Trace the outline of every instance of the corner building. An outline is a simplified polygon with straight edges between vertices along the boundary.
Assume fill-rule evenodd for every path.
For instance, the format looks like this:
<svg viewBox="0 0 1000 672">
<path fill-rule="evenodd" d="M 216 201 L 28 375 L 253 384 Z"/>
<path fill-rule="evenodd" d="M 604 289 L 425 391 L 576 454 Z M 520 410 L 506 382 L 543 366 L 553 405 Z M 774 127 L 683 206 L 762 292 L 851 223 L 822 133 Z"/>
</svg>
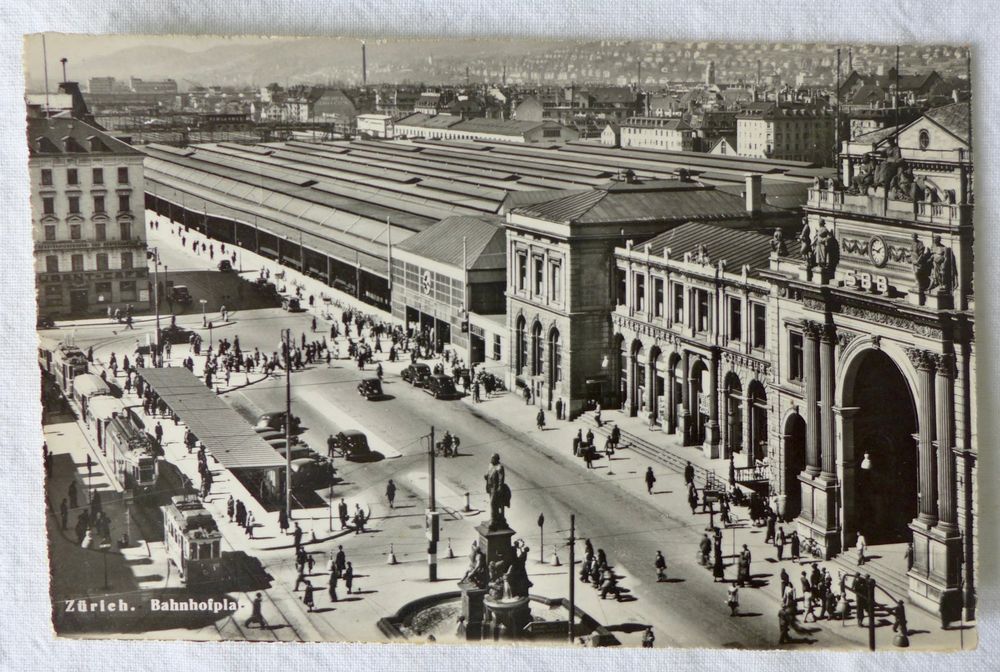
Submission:
<svg viewBox="0 0 1000 672">
<path fill-rule="evenodd" d="M 975 560 L 977 555 L 974 300 L 972 281 L 973 197 L 968 103 L 934 109 L 910 124 L 867 134 L 844 144 L 839 158 L 841 179 L 819 182 L 809 193 L 805 230 L 794 244 L 803 255 L 797 262 L 786 258 L 768 275 L 776 288 L 772 310 L 779 345 L 775 354 L 777 415 L 769 425 L 771 447 L 781 463 L 779 489 L 784 517 L 795 518 L 800 535 L 815 540 L 828 558 L 854 548 L 863 533 L 871 554 L 900 559 L 892 571 L 913 602 L 940 614 L 944 624 L 975 614 Z M 912 567 L 907 567 L 902 554 L 889 551 L 912 542 Z"/>
</svg>

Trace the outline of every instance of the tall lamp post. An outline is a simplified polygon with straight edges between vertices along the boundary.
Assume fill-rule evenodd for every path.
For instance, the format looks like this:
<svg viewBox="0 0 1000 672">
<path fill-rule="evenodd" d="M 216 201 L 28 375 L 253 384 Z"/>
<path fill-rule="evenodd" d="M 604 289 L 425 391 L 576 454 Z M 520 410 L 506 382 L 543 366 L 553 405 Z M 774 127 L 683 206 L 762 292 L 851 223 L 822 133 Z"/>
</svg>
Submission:
<svg viewBox="0 0 1000 672">
<path fill-rule="evenodd" d="M 203 316 L 203 328 L 207 326 L 207 322 L 206 309 L 207 299 L 199 299 L 202 306 Z"/>
</svg>

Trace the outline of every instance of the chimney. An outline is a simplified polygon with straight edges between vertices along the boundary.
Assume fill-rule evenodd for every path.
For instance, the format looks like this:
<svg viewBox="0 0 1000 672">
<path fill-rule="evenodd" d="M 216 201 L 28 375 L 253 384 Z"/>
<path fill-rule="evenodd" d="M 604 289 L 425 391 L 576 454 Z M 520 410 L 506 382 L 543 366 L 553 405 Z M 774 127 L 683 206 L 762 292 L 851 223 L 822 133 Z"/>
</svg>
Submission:
<svg viewBox="0 0 1000 672">
<path fill-rule="evenodd" d="M 745 200 L 747 212 L 752 215 L 760 214 L 762 202 L 762 196 L 761 192 L 762 186 L 762 178 L 761 174 L 750 173 L 745 175 Z"/>
<path fill-rule="evenodd" d="M 362 41 L 361 49 L 362 63 L 362 86 L 367 86 L 367 74 L 366 51 L 366 43 Z"/>
</svg>

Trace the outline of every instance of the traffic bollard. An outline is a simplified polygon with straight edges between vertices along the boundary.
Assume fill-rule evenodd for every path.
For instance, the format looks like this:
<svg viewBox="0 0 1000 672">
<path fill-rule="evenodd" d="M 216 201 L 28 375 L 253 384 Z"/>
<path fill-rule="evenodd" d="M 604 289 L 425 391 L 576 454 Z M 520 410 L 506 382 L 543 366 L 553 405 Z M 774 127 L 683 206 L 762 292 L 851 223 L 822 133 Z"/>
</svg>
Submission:
<svg viewBox="0 0 1000 672">
<path fill-rule="evenodd" d="M 466 501 L 465 505 L 464 510 L 465 513 L 471 512 L 470 499 L 470 493 L 466 491 L 465 495 Z"/>
<path fill-rule="evenodd" d="M 388 555 L 387 564 L 394 565 L 398 564 L 397 561 L 392 544 L 390 544 L 389 554 Z"/>
</svg>

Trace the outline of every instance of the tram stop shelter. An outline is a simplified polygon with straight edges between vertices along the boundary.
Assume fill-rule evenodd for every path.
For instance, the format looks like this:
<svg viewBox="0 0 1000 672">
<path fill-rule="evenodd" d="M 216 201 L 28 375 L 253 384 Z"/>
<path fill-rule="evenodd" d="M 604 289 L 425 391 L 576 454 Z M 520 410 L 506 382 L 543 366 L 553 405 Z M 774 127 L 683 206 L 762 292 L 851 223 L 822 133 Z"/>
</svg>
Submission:
<svg viewBox="0 0 1000 672">
<path fill-rule="evenodd" d="M 138 368 L 138 374 L 158 397 L 186 424 L 196 439 L 200 440 L 209 454 L 223 467 L 232 472 L 263 505 L 280 503 L 284 489 L 285 461 L 278 452 L 259 436 L 250 424 L 187 369 L 182 367 L 164 368 Z"/>
</svg>

